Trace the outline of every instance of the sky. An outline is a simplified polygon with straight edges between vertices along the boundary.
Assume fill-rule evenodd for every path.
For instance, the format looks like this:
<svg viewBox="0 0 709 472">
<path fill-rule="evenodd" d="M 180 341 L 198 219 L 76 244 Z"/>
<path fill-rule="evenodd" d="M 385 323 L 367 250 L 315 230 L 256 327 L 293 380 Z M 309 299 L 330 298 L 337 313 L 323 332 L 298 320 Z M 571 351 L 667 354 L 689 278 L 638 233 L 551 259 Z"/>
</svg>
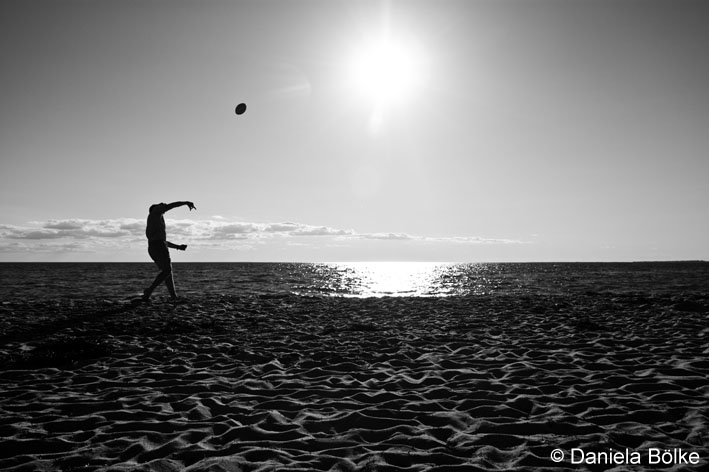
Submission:
<svg viewBox="0 0 709 472">
<path fill-rule="evenodd" d="M 191 200 L 198 210 L 181 207 L 166 213 L 168 240 L 189 246 L 172 261 L 345 261 L 398 260 L 463 262 L 692 260 L 709 258 L 705 235 L 709 234 L 709 28 L 709 2 L 681 0 L 499 0 L 376 1 L 3 0 L 0 9 L 0 261 L 149 261 L 144 229 L 151 203 Z M 248 108 L 242 116 L 233 111 L 242 101 Z"/>
</svg>

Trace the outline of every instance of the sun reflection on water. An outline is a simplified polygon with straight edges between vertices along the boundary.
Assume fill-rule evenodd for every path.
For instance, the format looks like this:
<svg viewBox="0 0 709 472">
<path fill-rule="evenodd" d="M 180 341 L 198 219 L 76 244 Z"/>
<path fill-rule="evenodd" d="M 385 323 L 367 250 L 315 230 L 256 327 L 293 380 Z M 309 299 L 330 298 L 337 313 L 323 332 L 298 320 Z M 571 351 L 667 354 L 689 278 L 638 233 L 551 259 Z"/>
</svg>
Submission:
<svg viewBox="0 0 709 472">
<path fill-rule="evenodd" d="M 429 262 L 348 262 L 342 263 L 317 264 L 315 268 L 314 286 L 308 287 L 307 292 L 348 297 L 381 297 L 386 296 L 415 297 L 464 295 L 486 289 L 485 279 L 481 277 L 469 280 L 474 271 L 471 265 Z"/>
<path fill-rule="evenodd" d="M 417 263 L 407 262 L 401 263 L 376 262 L 372 263 L 352 263 L 343 266 L 359 279 L 359 288 L 363 294 L 368 294 L 378 296 L 421 296 L 430 295 L 444 269 L 441 264 L 429 263 Z"/>
</svg>

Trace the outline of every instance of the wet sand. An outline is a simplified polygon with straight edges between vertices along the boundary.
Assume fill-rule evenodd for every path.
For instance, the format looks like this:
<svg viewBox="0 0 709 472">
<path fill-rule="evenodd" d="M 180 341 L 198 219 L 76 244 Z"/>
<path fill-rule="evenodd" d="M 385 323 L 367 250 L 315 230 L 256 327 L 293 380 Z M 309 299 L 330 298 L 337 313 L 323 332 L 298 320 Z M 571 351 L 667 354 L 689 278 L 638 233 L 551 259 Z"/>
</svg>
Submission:
<svg viewBox="0 0 709 472">
<path fill-rule="evenodd" d="M 709 300 L 698 296 L 691 299 L 590 293 L 572 297 L 367 298 L 241 297 L 207 296 L 174 303 L 158 300 L 146 306 L 106 300 L 4 302 L 0 307 L 0 470 L 121 471 L 360 470 L 364 471 L 483 470 L 648 470 L 646 451 L 653 448 L 697 453 L 699 463 L 650 466 L 664 470 L 706 470 L 709 459 Z M 611 451 L 639 452 L 642 465 L 570 463 L 573 448 L 592 454 Z M 556 447 L 566 456 L 555 464 L 549 457 Z"/>
</svg>

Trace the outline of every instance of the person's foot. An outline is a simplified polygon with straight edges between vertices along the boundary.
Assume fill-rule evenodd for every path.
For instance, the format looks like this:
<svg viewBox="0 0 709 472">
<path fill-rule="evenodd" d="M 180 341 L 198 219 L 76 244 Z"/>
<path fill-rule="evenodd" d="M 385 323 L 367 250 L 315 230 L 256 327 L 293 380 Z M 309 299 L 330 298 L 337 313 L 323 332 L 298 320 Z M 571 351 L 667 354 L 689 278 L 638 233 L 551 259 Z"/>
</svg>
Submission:
<svg viewBox="0 0 709 472">
<path fill-rule="evenodd" d="M 147 302 L 151 301 L 150 300 L 151 293 L 149 289 L 145 289 L 143 292 L 142 299 Z"/>
</svg>

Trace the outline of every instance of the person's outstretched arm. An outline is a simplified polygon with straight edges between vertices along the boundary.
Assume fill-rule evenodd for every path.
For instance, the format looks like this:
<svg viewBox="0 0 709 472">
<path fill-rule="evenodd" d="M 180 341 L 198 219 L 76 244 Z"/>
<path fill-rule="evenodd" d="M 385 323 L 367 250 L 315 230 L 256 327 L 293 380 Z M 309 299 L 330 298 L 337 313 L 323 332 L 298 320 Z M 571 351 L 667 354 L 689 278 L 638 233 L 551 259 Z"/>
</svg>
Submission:
<svg viewBox="0 0 709 472">
<path fill-rule="evenodd" d="M 192 202 L 188 201 L 177 201 L 179 202 L 175 202 L 165 205 L 163 212 L 166 212 L 174 208 L 181 206 L 188 206 L 190 210 L 196 210 L 196 208 Z"/>
</svg>

